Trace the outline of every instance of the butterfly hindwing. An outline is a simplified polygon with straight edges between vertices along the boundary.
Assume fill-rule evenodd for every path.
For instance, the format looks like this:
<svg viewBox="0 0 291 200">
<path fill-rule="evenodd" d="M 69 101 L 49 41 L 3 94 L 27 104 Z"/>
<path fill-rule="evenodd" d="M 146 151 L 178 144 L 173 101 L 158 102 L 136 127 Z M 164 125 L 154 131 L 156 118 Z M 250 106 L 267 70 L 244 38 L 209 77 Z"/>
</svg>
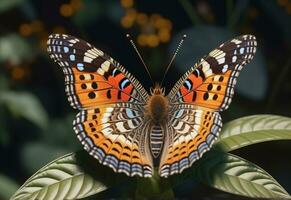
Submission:
<svg viewBox="0 0 291 200">
<path fill-rule="evenodd" d="M 171 103 L 176 104 L 183 103 L 190 104 L 207 108 L 214 110 L 221 111 L 227 109 L 231 101 L 234 91 L 234 87 L 236 83 L 236 79 L 243 66 L 250 62 L 256 51 L 256 46 L 257 44 L 255 36 L 249 35 L 243 35 L 222 44 L 217 48 L 212 51 L 204 58 L 188 71 L 176 84 L 170 93 L 169 97 Z"/>
<path fill-rule="evenodd" d="M 152 175 L 152 162 L 148 147 L 145 143 L 147 138 L 146 131 L 147 127 L 144 115 L 144 106 L 147 100 L 148 95 L 144 89 L 135 78 L 131 75 L 119 64 L 109 56 L 100 50 L 88 43 L 72 36 L 60 34 L 49 35 L 48 46 L 48 51 L 52 59 L 60 65 L 65 75 L 65 88 L 70 104 L 75 108 L 81 110 L 74 121 L 74 129 L 79 139 L 90 154 L 99 160 L 100 163 L 110 166 L 115 172 L 123 172 L 130 176 L 138 176 L 147 177 Z"/>
<path fill-rule="evenodd" d="M 146 132 L 146 124 L 143 122 L 144 118 L 142 108 L 137 109 L 137 107 L 129 103 L 120 103 L 116 104 L 110 104 L 105 107 L 101 106 L 93 109 L 84 110 L 79 113 L 74 121 L 74 129 L 79 139 L 82 143 L 87 151 L 93 156 L 98 159 L 101 163 L 110 167 L 116 172 L 123 172 L 130 176 L 139 175 L 137 176 L 148 177 L 152 175 L 152 161 L 147 148 L 144 144 L 146 143 L 146 134 L 139 134 L 145 132 Z"/>
<path fill-rule="evenodd" d="M 167 148 L 165 148 L 163 154 L 160 164 L 159 168 L 159 172 L 160 176 L 165 177 L 177 173 L 181 173 L 185 169 L 191 166 L 193 162 L 201 158 L 204 153 L 210 149 L 214 142 L 216 140 L 221 129 L 222 124 L 220 114 L 217 112 L 202 110 L 197 110 L 194 106 L 190 105 L 180 105 L 172 107 L 172 116 L 168 123 L 168 136 L 166 140 L 166 144 Z"/>
</svg>

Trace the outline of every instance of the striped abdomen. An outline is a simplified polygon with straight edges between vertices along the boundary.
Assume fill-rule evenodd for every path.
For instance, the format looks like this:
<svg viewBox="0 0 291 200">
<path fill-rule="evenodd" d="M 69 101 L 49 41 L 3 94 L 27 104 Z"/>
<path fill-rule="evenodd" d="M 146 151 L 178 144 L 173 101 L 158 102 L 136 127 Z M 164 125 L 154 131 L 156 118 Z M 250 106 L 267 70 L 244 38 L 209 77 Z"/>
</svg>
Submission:
<svg viewBox="0 0 291 200">
<path fill-rule="evenodd" d="M 152 125 L 150 131 L 150 146 L 153 157 L 156 158 L 160 155 L 161 152 L 163 147 L 164 137 L 164 132 L 163 128 L 159 125 Z"/>
</svg>

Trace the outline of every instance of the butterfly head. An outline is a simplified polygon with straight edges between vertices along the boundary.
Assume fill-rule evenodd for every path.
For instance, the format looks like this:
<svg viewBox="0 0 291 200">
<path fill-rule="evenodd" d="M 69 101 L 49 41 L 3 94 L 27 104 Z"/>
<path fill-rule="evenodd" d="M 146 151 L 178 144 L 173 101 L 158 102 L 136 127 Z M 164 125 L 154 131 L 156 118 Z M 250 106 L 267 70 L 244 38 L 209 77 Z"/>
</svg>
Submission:
<svg viewBox="0 0 291 200">
<path fill-rule="evenodd" d="M 165 96 L 165 88 L 162 88 L 157 82 L 153 88 L 150 88 L 150 92 L 152 96 L 155 95 L 161 95 Z"/>
</svg>

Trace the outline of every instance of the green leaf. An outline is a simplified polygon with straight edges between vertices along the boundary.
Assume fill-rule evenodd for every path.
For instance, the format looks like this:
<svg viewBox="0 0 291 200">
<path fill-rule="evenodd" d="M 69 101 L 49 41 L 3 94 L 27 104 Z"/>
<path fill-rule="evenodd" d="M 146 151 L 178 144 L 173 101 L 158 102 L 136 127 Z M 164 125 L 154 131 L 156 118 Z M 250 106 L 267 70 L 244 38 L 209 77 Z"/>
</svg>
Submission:
<svg viewBox="0 0 291 200">
<path fill-rule="evenodd" d="M 116 174 L 110 169 L 99 164 L 97 160 L 90 156 L 86 152 L 82 151 L 82 152 L 68 154 L 60 158 L 53 161 L 42 168 L 26 181 L 22 187 L 15 193 L 11 199 L 15 200 L 18 199 L 24 200 L 28 199 L 31 200 L 35 199 L 39 200 L 48 199 L 79 199 L 99 193 L 105 190 L 109 187 L 122 181 L 126 181 L 129 179 L 123 175 Z"/>
<path fill-rule="evenodd" d="M 239 195 L 256 198 L 290 198 L 289 194 L 286 191 L 274 178 L 261 168 L 254 164 L 244 159 L 229 153 L 219 152 L 212 151 L 207 154 L 197 162 L 194 166 L 194 173 L 192 177 L 198 179 L 202 182 L 210 186 L 220 190 L 234 194 Z M 193 170 L 190 171 L 193 173 Z"/>
<path fill-rule="evenodd" d="M 31 58 L 35 53 L 28 42 L 28 41 L 18 35 L 14 34 L 8 34 L 10 35 L 2 36 L 0 39 L 0 62 L 7 61 L 15 65 L 19 65 L 23 60 Z"/>
<path fill-rule="evenodd" d="M 253 144 L 267 141 L 282 140 L 291 140 L 291 118 L 273 115 L 254 115 L 251 116 L 240 118 L 227 123 L 223 126 L 222 131 L 219 138 L 214 147 L 214 148 L 219 149 L 223 151 L 230 151 L 235 150 L 239 148 Z"/>
<path fill-rule="evenodd" d="M 17 189 L 19 187 L 17 183 L 16 183 L 11 179 L 5 176 L 0 174 L 0 199 L 9 199 L 9 198 Z"/>
<path fill-rule="evenodd" d="M 10 10 L 9 9 L 19 5 L 25 1 L 26 0 L 1 0 L 0 3 L 0 13 L 4 11 Z"/>
<path fill-rule="evenodd" d="M 152 199 L 156 198 L 161 199 L 172 199 L 174 198 L 174 194 L 172 188 L 168 179 L 162 178 L 159 175 L 157 170 L 156 170 L 152 178 L 137 178 L 137 180 L 136 199 L 148 199 L 148 198 Z"/>
<path fill-rule="evenodd" d="M 44 128 L 46 127 L 48 122 L 48 118 L 46 112 L 39 101 L 38 100 L 33 94 L 25 92 L 16 92 L 8 91 L 6 92 L 2 92 L 0 98 L 0 103 L 4 104 L 12 113 L 14 115 L 17 117 L 23 117 L 39 126 L 39 127 Z"/>
</svg>

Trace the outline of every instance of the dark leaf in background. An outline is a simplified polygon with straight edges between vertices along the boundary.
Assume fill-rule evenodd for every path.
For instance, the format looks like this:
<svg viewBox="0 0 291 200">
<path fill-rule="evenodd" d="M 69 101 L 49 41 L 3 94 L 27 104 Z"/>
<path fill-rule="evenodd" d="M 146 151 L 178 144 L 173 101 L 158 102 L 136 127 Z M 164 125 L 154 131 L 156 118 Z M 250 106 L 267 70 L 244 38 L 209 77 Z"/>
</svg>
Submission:
<svg viewBox="0 0 291 200">
<path fill-rule="evenodd" d="M 14 65 L 17 65 L 21 63 L 21 62 L 30 58 L 35 54 L 34 49 L 30 46 L 29 42 L 20 36 L 16 34 L 11 34 L 4 36 L 0 37 L 0 62 L 7 61 Z"/>
<path fill-rule="evenodd" d="M 283 34 L 284 38 L 290 43 L 291 43 L 291 17 L 290 12 L 291 12 L 290 3 L 286 5 L 283 7 L 278 6 L 276 3 L 280 1 L 271 1 L 259 0 L 257 1 L 260 6 L 265 12 L 269 19 L 273 21 L 272 22 L 276 23 L 280 29 L 276 29 L 279 33 Z M 289 11 L 286 12 L 285 13 L 284 7 L 286 6 L 286 7 Z M 274 28 L 270 26 L 269 28 Z M 274 37 L 276 36 L 271 36 Z"/>
<path fill-rule="evenodd" d="M 72 123 L 74 118 L 75 118 L 75 114 L 69 114 L 68 116 L 61 118 L 56 118 L 52 120 L 49 122 L 47 127 L 41 134 L 42 141 L 47 144 L 54 147 L 59 148 L 61 147 L 73 151 L 81 147 L 81 146 L 78 140 L 74 131 L 73 132 L 73 127 Z"/>
<path fill-rule="evenodd" d="M 0 13 L 3 12 L 8 11 L 10 9 L 14 8 L 16 6 L 20 5 L 27 0 L 1 0 L 0 3 Z"/>
<path fill-rule="evenodd" d="M 37 98 L 32 94 L 28 92 L 18 92 L 8 91 L 5 91 L 1 92 L 0 100 L 0 104 L 5 105 L 9 110 L 15 117 L 22 117 L 30 121 L 41 128 L 46 128 L 48 121 L 48 117 L 46 113 L 46 112 Z"/>
<path fill-rule="evenodd" d="M 187 37 L 177 57 L 176 58 L 175 63 L 182 73 L 184 73 L 191 67 L 201 58 L 206 55 L 212 50 L 217 47 L 222 43 L 227 41 L 240 34 L 235 34 L 227 29 L 211 26 L 198 26 L 198 27 L 187 29 L 181 32 L 175 36 L 170 45 L 169 52 L 172 53 L 176 49 L 178 42 L 182 37 L 186 33 Z M 260 44 L 258 44 L 258 50 L 256 54 L 254 59 L 243 69 L 238 79 L 238 82 L 236 86 L 237 92 L 251 99 L 260 100 L 264 98 L 266 94 L 267 88 L 267 79 L 266 68 L 263 56 L 260 52 Z"/>
<path fill-rule="evenodd" d="M 0 175 L 0 199 L 9 199 L 13 194 L 19 187 L 19 185 L 18 184 L 13 181 L 15 180 L 9 179 L 11 178 L 5 176 L 1 174 Z"/>
<path fill-rule="evenodd" d="M 69 150 L 64 147 L 60 147 L 54 146 L 39 142 L 31 142 L 22 147 L 21 155 L 22 163 L 27 173 L 31 174 L 38 170 L 41 167 L 52 160 L 65 154 L 69 152 Z"/>
</svg>

